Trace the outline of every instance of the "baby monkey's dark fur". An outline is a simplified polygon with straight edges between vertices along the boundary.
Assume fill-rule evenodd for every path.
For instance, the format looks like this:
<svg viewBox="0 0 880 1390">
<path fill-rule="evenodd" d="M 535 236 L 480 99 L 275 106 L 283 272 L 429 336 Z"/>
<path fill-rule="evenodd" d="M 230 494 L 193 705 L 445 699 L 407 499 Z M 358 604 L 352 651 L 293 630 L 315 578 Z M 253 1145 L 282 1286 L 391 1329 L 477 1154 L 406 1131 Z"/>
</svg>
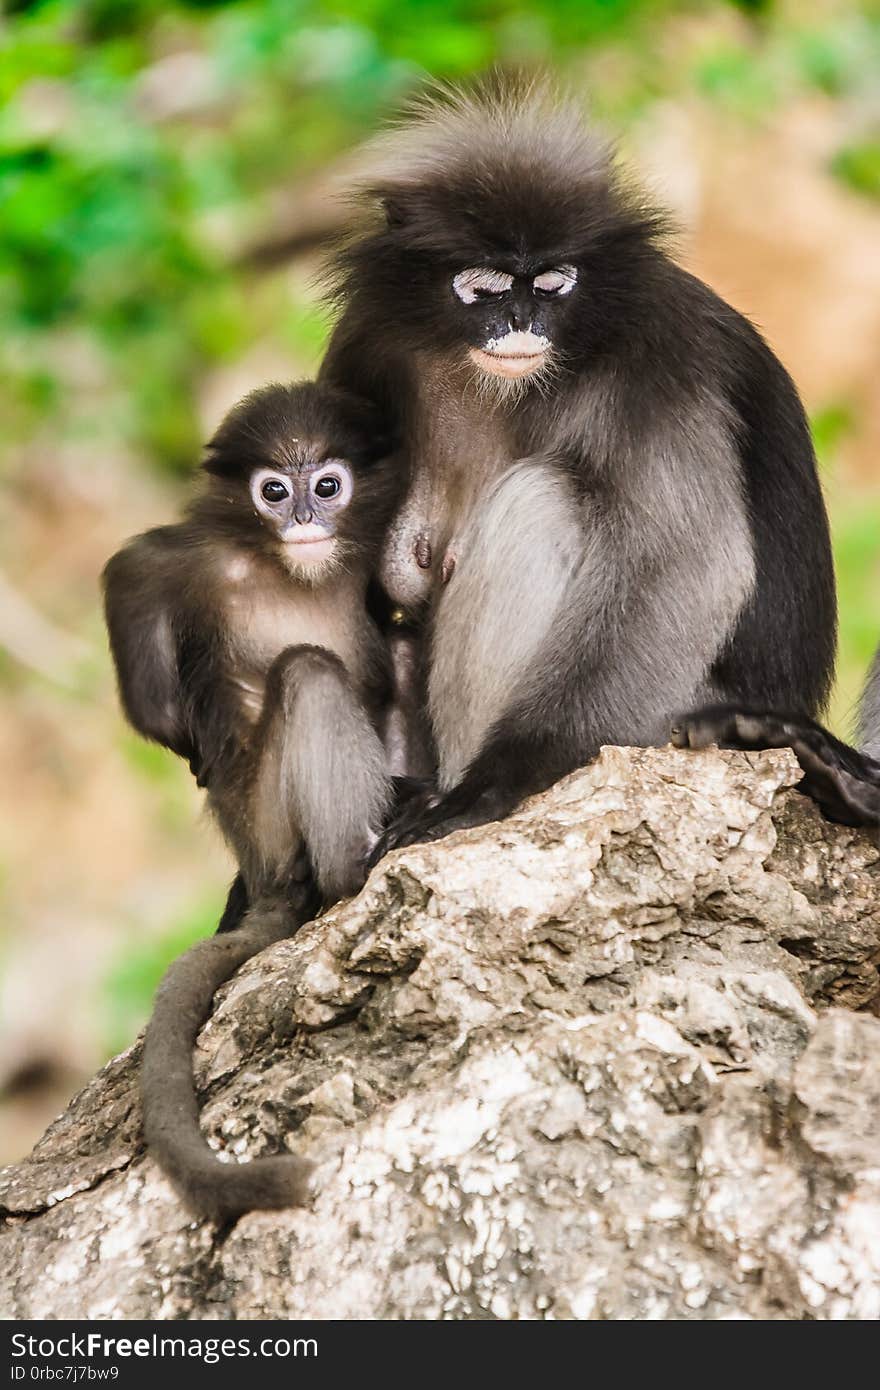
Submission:
<svg viewBox="0 0 880 1390">
<path fill-rule="evenodd" d="M 375 409 L 340 391 L 309 385 L 269 387 L 252 395 L 232 411 L 211 441 L 204 464 L 208 484 L 177 525 L 161 527 L 131 541 L 109 563 L 103 575 L 107 621 L 124 711 L 137 731 L 187 759 L 240 863 L 250 911 L 239 930 L 200 942 L 170 968 L 160 988 L 145 1039 L 142 1084 L 146 1144 L 194 1211 L 225 1220 L 253 1207 L 279 1207 L 305 1200 L 310 1165 L 290 1155 L 241 1165 L 220 1163 L 200 1133 L 192 1067 L 192 1047 L 216 988 L 250 956 L 294 930 L 320 905 L 357 891 L 363 880 L 365 858 L 382 828 L 392 799 L 389 767 L 379 730 L 388 714 L 389 681 L 384 641 L 365 608 L 366 586 L 398 491 Z"/>
</svg>

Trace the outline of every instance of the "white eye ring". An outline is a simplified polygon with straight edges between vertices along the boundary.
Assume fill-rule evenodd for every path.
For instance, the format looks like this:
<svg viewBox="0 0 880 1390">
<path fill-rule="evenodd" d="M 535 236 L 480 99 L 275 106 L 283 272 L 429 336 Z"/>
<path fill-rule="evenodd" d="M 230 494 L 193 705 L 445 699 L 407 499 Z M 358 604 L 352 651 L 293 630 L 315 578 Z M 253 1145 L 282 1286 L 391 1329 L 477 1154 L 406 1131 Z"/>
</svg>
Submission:
<svg viewBox="0 0 880 1390">
<path fill-rule="evenodd" d="M 499 295 L 507 292 L 513 286 L 513 277 L 509 274 L 491 269 L 469 268 L 458 273 L 453 280 L 453 291 L 464 304 L 473 304 L 483 294 Z"/>
<path fill-rule="evenodd" d="M 284 502 L 292 495 L 291 479 L 275 470 L 269 469 L 261 469 L 253 474 L 250 482 L 251 496 L 256 507 L 261 510 Z M 262 490 L 267 483 L 280 483 L 286 490 L 286 497 L 277 499 L 274 503 L 269 499 L 263 497 Z"/>
<path fill-rule="evenodd" d="M 545 293 L 563 296 L 571 293 L 577 281 L 577 269 L 570 265 L 563 265 L 543 272 L 535 277 L 533 283 L 534 289 Z"/>
<path fill-rule="evenodd" d="M 350 468 L 341 460 L 327 458 L 311 476 L 309 482 L 310 491 L 317 500 L 325 505 L 341 506 L 347 504 L 353 493 L 353 480 Z M 324 478 L 332 476 L 339 484 L 339 489 L 332 497 L 320 498 L 315 490 L 319 482 Z"/>
</svg>

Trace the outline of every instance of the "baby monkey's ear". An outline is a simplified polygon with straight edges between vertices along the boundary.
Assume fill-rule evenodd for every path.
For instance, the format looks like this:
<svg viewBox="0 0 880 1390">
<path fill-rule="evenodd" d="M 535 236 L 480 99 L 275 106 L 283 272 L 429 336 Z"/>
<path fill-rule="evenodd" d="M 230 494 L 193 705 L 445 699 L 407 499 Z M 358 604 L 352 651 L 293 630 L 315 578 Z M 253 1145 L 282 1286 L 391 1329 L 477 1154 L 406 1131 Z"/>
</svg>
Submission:
<svg viewBox="0 0 880 1390">
<path fill-rule="evenodd" d="M 226 443 L 217 444 L 212 441 L 206 446 L 201 463 L 202 470 L 213 476 L 221 478 L 247 480 L 254 469 L 265 463 L 265 459 L 251 455 L 246 451 L 237 451 Z"/>
<path fill-rule="evenodd" d="M 232 476 L 238 470 L 234 467 L 232 458 L 214 445 L 212 442 L 205 446 L 201 462 L 202 470 L 213 476 L 224 477 Z"/>
</svg>

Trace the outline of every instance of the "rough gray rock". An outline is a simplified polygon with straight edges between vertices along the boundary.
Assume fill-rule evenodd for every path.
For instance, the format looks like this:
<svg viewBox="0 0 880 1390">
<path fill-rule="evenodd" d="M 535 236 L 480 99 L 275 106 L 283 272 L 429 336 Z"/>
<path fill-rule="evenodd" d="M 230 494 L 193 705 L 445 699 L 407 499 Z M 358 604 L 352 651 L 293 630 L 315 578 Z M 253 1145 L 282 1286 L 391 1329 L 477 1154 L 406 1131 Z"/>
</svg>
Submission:
<svg viewBox="0 0 880 1390">
<path fill-rule="evenodd" d="M 317 1161 L 316 1198 L 311 1209 L 246 1215 L 229 1233 L 190 1219 L 140 1145 L 135 1048 L 109 1064 L 50 1129 L 29 1160 L 2 1173 L 0 1202 L 8 1214 L 0 1246 L 0 1308 L 14 1318 L 875 1318 L 880 1316 L 880 1020 L 880 852 L 867 835 L 829 825 L 793 790 L 799 773 L 791 755 L 606 749 L 595 764 L 527 804 L 507 822 L 392 855 L 375 871 L 363 893 L 252 962 L 221 993 L 196 1054 L 208 1134 L 231 1159 L 289 1148 Z"/>
</svg>

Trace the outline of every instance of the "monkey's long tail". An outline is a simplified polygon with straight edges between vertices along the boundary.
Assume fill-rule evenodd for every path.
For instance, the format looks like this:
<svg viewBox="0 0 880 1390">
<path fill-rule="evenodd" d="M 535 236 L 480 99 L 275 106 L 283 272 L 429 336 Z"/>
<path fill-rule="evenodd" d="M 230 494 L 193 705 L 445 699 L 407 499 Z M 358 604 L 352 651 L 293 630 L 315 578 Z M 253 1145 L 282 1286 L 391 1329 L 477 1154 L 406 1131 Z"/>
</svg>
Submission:
<svg viewBox="0 0 880 1390">
<path fill-rule="evenodd" d="M 304 1204 L 308 1199 L 311 1164 L 292 1155 L 257 1159 L 247 1163 L 221 1163 L 201 1133 L 192 1059 L 194 1044 L 217 988 L 243 963 L 273 943 L 291 934 L 306 918 L 286 904 L 274 900 L 257 903 L 238 930 L 199 942 L 169 967 L 159 987 L 145 1037 L 141 1073 L 144 1131 L 148 1149 L 164 1170 L 187 1205 L 200 1216 L 224 1222 L 254 1208 L 278 1208 Z"/>
</svg>

